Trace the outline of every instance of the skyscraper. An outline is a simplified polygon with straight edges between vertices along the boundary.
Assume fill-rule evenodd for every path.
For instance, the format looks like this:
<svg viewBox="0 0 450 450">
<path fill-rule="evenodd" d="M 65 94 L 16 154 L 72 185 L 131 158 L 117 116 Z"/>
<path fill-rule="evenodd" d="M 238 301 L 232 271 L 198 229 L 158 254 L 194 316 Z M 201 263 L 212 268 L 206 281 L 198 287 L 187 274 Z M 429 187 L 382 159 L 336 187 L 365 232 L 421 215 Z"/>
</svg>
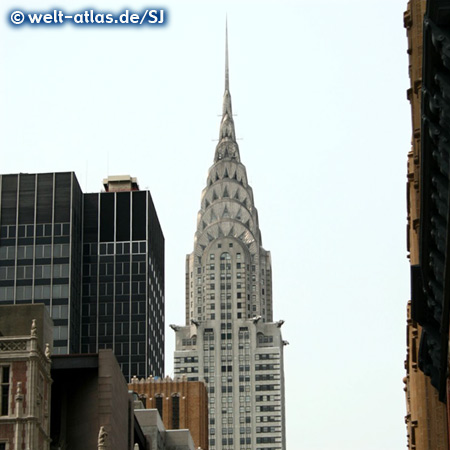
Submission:
<svg viewBox="0 0 450 450">
<path fill-rule="evenodd" d="M 105 193 L 84 194 L 83 251 L 83 291 L 81 348 L 83 353 L 95 353 L 100 349 L 109 348 L 113 349 L 123 372 L 128 381 L 134 376 L 144 377 L 164 375 L 164 239 L 154 205 L 149 191 L 139 191 L 136 179 L 126 176 L 115 176 L 104 180 Z"/>
<path fill-rule="evenodd" d="M 205 380 L 208 386 L 209 400 L 209 444 L 211 450 L 228 449 L 285 449 L 283 344 L 280 328 L 284 321 L 273 323 L 272 296 L 272 273 L 270 252 L 263 249 L 252 189 L 248 184 L 246 170 L 241 161 L 235 133 L 229 85 L 228 42 L 226 42 L 225 89 L 223 100 L 223 110 L 218 143 L 216 147 L 213 166 L 209 169 L 206 186 L 202 193 L 193 251 L 186 259 L 186 327 L 171 326 L 176 330 L 175 376 L 186 375 L 189 380 Z"/>
<path fill-rule="evenodd" d="M 54 321 L 54 354 L 75 353 L 80 352 L 81 270 L 82 207 L 82 192 L 74 173 L 22 174 L 0 175 L 0 304 L 45 303 Z"/>
<path fill-rule="evenodd" d="M 164 375 L 164 239 L 150 192 L 139 190 L 136 179 L 127 176 L 111 177 L 105 180 L 105 193 L 83 194 L 74 172 L 59 173 L 0 175 L 0 304 L 45 303 L 54 322 L 54 354 L 79 353 L 96 353 L 100 349 L 109 348 L 114 351 L 124 374 L 128 380 L 134 375 L 141 377 Z"/>
</svg>

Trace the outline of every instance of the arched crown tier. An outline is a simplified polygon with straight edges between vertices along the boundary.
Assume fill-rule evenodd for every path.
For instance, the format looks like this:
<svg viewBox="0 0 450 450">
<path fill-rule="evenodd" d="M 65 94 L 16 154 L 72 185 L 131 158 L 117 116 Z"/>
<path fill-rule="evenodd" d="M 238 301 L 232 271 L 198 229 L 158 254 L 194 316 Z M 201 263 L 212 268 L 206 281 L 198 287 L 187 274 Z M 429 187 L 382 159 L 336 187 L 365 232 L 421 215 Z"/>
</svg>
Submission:
<svg viewBox="0 0 450 450">
<path fill-rule="evenodd" d="M 226 181 L 222 180 L 209 187 L 205 188 L 202 194 L 201 207 L 201 211 L 205 211 L 210 205 L 219 200 L 226 199 L 241 204 L 250 211 L 255 210 L 252 189 L 248 186 L 244 187 L 235 181 Z"/>
<path fill-rule="evenodd" d="M 234 160 L 223 160 L 214 164 L 208 171 L 207 186 L 211 186 L 216 182 L 225 179 L 234 180 L 246 188 L 248 185 L 246 170 L 244 165 Z"/>
<path fill-rule="evenodd" d="M 258 227 L 256 209 L 253 215 L 246 207 L 239 203 L 230 201 L 225 199 L 216 202 L 211 205 L 204 211 L 200 211 L 198 215 L 197 229 L 197 233 L 201 233 L 208 226 L 216 222 L 223 222 L 229 220 L 239 221 L 256 235 L 258 232 Z"/>
<path fill-rule="evenodd" d="M 260 247 L 259 239 L 256 238 L 250 230 L 241 223 L 236 221 L 226 221 L 228 222 L 215 223 L 206 228 L 202 233 L 196 233 L 194 240 L 194 255 L 201 258 L 205 250 L 211 242 L 217 239 L 231 237 L 241 241 L 248 249 L 253 258 L 258 255 Z"/>
</svg>

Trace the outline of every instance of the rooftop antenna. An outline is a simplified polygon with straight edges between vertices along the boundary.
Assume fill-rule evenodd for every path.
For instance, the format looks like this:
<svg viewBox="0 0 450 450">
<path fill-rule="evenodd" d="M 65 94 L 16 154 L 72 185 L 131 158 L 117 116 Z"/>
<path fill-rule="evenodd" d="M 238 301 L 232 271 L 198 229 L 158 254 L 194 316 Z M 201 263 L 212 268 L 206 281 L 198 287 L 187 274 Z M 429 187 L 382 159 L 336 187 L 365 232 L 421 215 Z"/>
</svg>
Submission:
<svg viewBox="0 0 450 450">
<path fill-rule="evenodd" d="M 226 17 L 226 36 L 225 55 L 225 91 L 229 90 L 229 69 L 228 50 L 228 32 L 227 19 L 227 15 Z"/>
</svg>

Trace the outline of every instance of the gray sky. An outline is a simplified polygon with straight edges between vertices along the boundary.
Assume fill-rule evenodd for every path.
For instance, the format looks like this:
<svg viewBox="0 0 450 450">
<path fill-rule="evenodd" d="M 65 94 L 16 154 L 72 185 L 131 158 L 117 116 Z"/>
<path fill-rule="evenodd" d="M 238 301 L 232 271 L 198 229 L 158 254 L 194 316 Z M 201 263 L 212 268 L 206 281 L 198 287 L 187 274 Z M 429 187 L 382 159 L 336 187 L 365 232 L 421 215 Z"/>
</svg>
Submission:
<svg viewBox="0 0 450 450">
<path fill-rule="evenodd" d="M 12 27 L 8 23 L 11 10 L 44 11 L 62 7 L 66 14 L 92 8 L 100 12 L 120 13 L 125 8 L 136 11 L 162 4 L 92 0 L 88 2 L 2 1 L 0 8 L 0 127 L 1 173 L 75 171 L 85 193 L 101 190 L 104 176 L 118 174 L 137 176 L 141 187 L 151 191 L 166 238 L 166 324 L 184 322 L 184 256 L 192 251 L 197 212 L 218 136 L 224 80 L 224 22 L 228 13 L 231 92 L 242 161 L 246 166 L 259 214 L 264 247 L 272 253 L 275 320 L 286 319 L 282 336 L 291 343 L 285 349 L 288 450 L 392 450 L 406 447 L 404 384 L 405 318 L 409 287 L 406 253 L 406 156 L 410 146 L 410 113 L 405 91 L 408 87 L 407 41 L 402 19 L 407 0 L 332 0 L 193 2 L 167 0 L 163 5 L 170 22 L 165 27 L 77 27 L 69 23 L 59 27 Z M 166 374 L 173 375 L 174 332 L 166 327 Z"/>
</svg>

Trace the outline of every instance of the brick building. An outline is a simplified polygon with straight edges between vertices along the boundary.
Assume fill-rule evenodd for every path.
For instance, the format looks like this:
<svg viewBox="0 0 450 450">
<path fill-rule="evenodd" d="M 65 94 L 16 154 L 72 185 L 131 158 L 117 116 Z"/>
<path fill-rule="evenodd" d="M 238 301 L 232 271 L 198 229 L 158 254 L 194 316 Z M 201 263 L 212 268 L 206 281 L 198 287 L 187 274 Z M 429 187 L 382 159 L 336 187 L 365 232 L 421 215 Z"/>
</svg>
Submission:
<svg viewBox="0 0 450 450">
<path fill-rule="evenodd" d="M 22 450 L 35 449 L 48 450 L 50 445 L 50 397 L 52 380 L 50 376 L 50 347 L 52 340 L 52 323 L 44 305 L 18 305 L 16 306 L 0 306 L 0 381 L 1 385 L 0 426 L 0 450 Z"/>
<path fill-rule="evenodd" d="M 152 378 L 144 379 L 139 379 L 135 376 L 129 385 L 129 389 L 140 395 L 147 409 L 157 409 L 162 419 L 164 426 L 167 430 L 189 429 L 193 439 L 196 448 L 200 447 L 204 450 L 208 450 L 208 404 L 206 387 L 205 383 L 197 381 L 187 381 L 186 377 L 177 378 L 173 380 L 168 377 L 164 379 L 156 379 Z"/>
<path fill-rule="evenodd" d="M 410 0 L 404 15 L 404 25 L 407 30 L 408 43 L 410 87 L 406 93 L 411 104 L 412 126 L 412 147 L 408 155 L 407 211 L 408 215 L 407 241 L 411 270 L 411 299 L 407 308 L 407 347 L 405 387 L 407 408 L 405 420 L 407 426 L 408 446 L 409 450 L 445 450 L 449 449 L 448 424 L 448 351 L 450 294 L 448 268 L 449 247 L 448 194 L 450 188 L 448 163 L 450 128 L 449 106 L 450 86 L 447 80 L 450 74 L 450 59 L 446 49 L 449 45 L 450 1 Z"/>
</svg>

